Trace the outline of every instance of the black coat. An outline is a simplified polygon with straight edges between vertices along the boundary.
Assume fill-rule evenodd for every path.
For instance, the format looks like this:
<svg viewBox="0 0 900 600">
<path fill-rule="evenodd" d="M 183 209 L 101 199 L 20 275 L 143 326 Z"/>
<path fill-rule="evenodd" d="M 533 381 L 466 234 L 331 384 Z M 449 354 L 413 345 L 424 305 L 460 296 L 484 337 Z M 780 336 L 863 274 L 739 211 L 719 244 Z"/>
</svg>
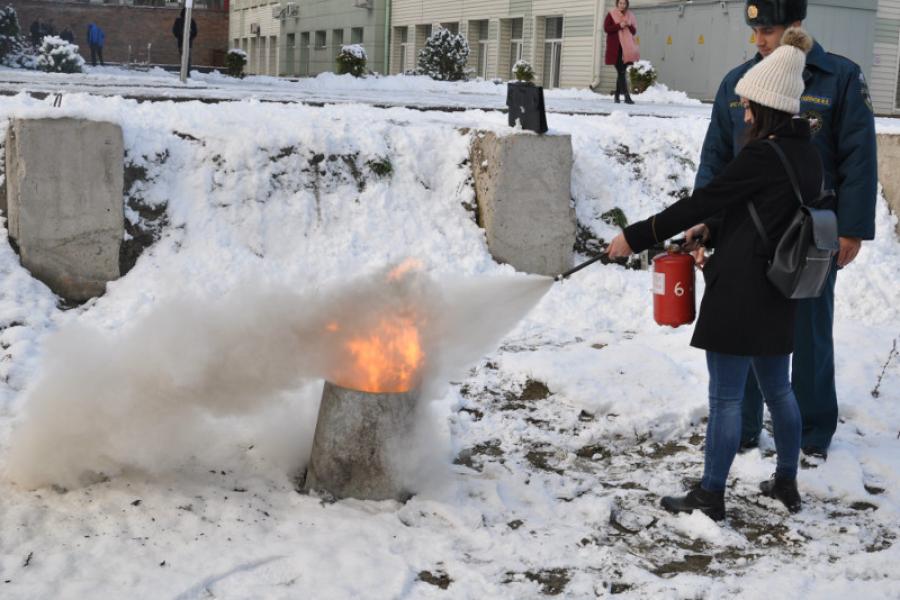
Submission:
<svg viewBox="0 0 900 600">
<path fill-rule="evenodd" d="M 699 348 L 727 354 L 749 356 L 787 354 L 793 352 L 794 302 L 781 295 L 765 276 L 769 256 L 750 216 L 746 202 L 753 201 L 774 248 L 799 206 L 786 171 L 774 150 L 762 141 L 755 141 L 746 145 L 726 168 L 704 188 L 695 190 L 691 196 L 678 202 L 651 218 L 626 228 L 624 235 L 634 251 L 641 251 L 711 217 L 717 217 L 717 226 L 712 229 L 715 252 L 703 270 L 706 287 L 691 345 Z M 790 124 L 778 130 L 774 138 L 793 165 L 805 202 L 814 202 L 819 196 L 822 179 L 821 162 L 811 141 L 808 121 L 794 118 Z"/>
<path fill-rule="evenodd" d="M 176 18 L 172 28 L 172 32 L 177 41 L 179 49 L 183 46 L 183 42 L 184 20 L 185 16 L 183 12 L 180 16 Z M 192 17 L 190 27 L 190 31 L 189 46 L 192 47 L 194 40 L 198 33 L 198 28 L 194 19 Z"/>
</svg>

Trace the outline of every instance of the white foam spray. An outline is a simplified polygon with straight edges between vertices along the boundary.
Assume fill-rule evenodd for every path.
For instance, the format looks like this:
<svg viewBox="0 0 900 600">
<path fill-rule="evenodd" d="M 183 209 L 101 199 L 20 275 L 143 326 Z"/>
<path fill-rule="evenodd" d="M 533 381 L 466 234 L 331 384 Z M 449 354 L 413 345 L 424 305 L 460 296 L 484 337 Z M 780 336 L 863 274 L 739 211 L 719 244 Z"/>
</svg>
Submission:
<svg viewBox="0 0 900 600">
<path fill-rule="evenodd" d="M 423 401 L 439 397 L 445 384 L 490 350 L 538 302 L 553 282 L 545 277 L 511 276 L 437 282 L 416 269 L 392 279 L 387 270 L 326 292 L 305 294 L 250 285 L 242 286 L 215 304 L 198 298 L 184 298 L 162 304 L 148 316 L 119 333 L 106 333 L 78 324 L 67 327 L 48 339 L 40 377 L 27 390 L 25 419 L 14 432 L 4 466 L 9 479 L 26 487 L 57 485 L 69 488 L 134 470 L 148 476 L 170 473 L 190 463 L 216 468 L 238 461 L 238 454 L 252 444 L 257 457 L 285 472 L 295 472 L 306 464 L 310 451 L 323 379 L 334 377 L 347 360 L 346 339 L 370 330 L 386 314 L 412 315 L 419 328 L 425 357 L 421 387 Z M 419 448 L 417 465 L 409 465 L 409 473 L 429 472 L 422 465 L 440 460 L 431 435 L 418 435 L 428 447 Z M 420 430 L 437 427 L 432 416 Z"/>
</svg>

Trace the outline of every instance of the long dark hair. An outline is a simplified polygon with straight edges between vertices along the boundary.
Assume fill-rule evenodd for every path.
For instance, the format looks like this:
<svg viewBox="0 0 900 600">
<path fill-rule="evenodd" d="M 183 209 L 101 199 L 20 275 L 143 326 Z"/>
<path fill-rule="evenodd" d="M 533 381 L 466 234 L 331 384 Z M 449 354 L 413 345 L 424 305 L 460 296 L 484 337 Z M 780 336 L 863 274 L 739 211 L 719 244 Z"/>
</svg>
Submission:
<svg viewBox="0 0 900 600">
<path fill-rule="evenodd" d="M 624 13 L 625 12 L 627 12 L 630 8 L 630 0 L 625 0 L 626 5 Z M 618 8 L 618 4 L 619 0 L 616 0 L 615 3 L 615 8 Z"/>
<path fill-rule="evenodd" d="M 791 122 L 793 115 L 786 112 L 762 105 L 749 100 L 749 106 L 753 116 L 753 122 L 747 129 L 744 135 L 744 143 L 746 144 L 756 140 L 767 138 L 778 129 L 784 125 Z"/>
</svg>

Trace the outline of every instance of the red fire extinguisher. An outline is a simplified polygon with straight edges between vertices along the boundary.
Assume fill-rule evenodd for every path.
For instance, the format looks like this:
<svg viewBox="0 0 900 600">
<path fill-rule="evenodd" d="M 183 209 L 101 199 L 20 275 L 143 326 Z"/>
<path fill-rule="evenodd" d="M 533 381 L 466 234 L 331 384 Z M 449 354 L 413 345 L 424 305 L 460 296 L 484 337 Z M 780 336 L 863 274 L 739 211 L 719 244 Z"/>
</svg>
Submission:
<svg viewBox="0 0 900 600">
<path fill-rule="evenodd" d="M 666 253 L 660 254 L 653 258 L 653 281 L 654 319 L 658 324 L 676 327 L 692 323 L 696 317 L 695 304 L 695 262 L 692 255 L 680 252 L 678 246 L 671 246 Z"/>
</svg>

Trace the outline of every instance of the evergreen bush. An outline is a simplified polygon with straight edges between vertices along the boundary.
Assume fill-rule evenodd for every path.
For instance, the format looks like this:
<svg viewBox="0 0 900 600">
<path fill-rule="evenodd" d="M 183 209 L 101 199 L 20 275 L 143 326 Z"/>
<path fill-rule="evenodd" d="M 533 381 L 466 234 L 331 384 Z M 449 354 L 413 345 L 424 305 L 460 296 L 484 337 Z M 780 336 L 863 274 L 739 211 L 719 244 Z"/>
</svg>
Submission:
<svg viewBox="0 0 900 600">
<path fill-rule="evenodd" d="M 645 60 L 641 60 L 629 66 L 628 73 L 630 84 L 632 94 L 641 94 L 657 82 L 657 72 L 650 62 Z"/>
<path fill-rule="evenodd" d="M 35 68 L 35 57 L 27 51 L 28 46 L 21 37 L 21 30 L 16 12 L 12 5 L 0 9 L 0 64 L 13 67 Z"/>
<path fill-rule="evenodd" d="M 81 73 L 85 62 L 78 52 L 78 46 L 70 43 L 57 36 L 45 36 L 38 52 L 38 56 L 36 65 L 38 69 L 49 72 L 66 73 Z"/>
<path fill-rule="evenodd" d="M 245 78 L 244 68 L 247 63 L 247 54 L 244 50 L 237 48 L 231 48 L 227 53 L 225 63 L 227 75 L 237 78 Z"/>
<path fill-rule="evenodd" d="M 355 77 L 360 77 L 365 75 L 367 70 L 367 54 L 363 46 L 359 44 L 344 45 L 337 57 L 337 73 L 342 75 L 349 74 Z"/>
<path fill-rule="evenodd" d="M 517 81 L 531 83 L 535 77 L 534 69 L 530 63 L 524 60 L 520 60 L 515 63 L 512 71 Z"/>
<path fill-rule="evenodd" d="M 417 74 L 426 75 L 436 80 L 443 81 L 463 81 L 467 79 L 466 65 L 470 50 L 466 38 L 461 34 L 454 34 L 445 28 L 439 27 L 431 35 L 426 42 L 425 47 L 419 51 L 417 65 Z"/>
</svg>

